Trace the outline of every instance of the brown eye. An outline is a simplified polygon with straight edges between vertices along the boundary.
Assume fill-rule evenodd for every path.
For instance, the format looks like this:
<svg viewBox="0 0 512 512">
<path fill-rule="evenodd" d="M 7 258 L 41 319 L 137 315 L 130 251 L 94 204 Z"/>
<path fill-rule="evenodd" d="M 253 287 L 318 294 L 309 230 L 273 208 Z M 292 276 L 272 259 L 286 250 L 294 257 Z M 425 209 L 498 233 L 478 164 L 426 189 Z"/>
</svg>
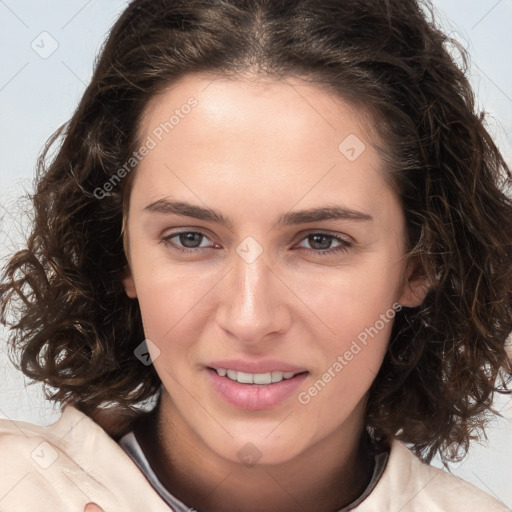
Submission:
<svg viewBox="0 0 512 512">
<path fill-rule="evenodd" d="M 177 235 L 179 242 L 183 244 L 186 248 L 196 248 L 196 245 L 198 241 L 200 246 L 200 242 L 203 237 L 204 236 L 200 234 L 195 232 L 187 232 L 185 233 L 181 233 Z"/>
<path fill-rule="evenodd" d="M 312 247 L 310 250 L 317 254 L 324 255 L 330 255 L 342 251 L 347 251 L 352 245 L 351 243 L 341 237 L 326 233 L 311 233 L 302 240 L 307 240 Z M 334 241 L 340 244 L 331 249 L 331 245 Z"/>
<path fill-rule="evenodd" d="M 161 240 L 164 246 L 183 252 L 197 252 L 198 250 L 210 248 L 211 247 L 201 247 L 201 241 L 207 237 L 204 233 L 192 231 L 184 231 L 182 232 L 172 233 Z M 171 241 L 176 238 L 179 241 Z"/>
</svg>

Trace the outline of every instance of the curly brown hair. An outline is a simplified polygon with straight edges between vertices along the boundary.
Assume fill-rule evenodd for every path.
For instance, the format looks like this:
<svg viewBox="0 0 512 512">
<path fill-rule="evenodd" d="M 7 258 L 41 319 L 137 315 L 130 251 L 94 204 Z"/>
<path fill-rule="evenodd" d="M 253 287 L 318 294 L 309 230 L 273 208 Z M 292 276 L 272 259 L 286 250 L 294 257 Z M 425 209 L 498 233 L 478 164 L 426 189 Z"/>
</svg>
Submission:
<svg viewBox="0 0 512 512">
<path fill-rule="evenodd" d="M 434 285 L 418 308 L 405 308 L 396 315 L 385 360 L 371 388 L 367 408 L 367 428 L 377 439 L 397 438 L 412 445 L 414 452 L 428 462 L 438 452 L 445 461 L 454 458 L 485 426 L 495 392 L 507 392 L 512 370 L 504 347 L 512 326 L 512 202 L 505 192 L 512 182 L 511 172 L 484 126 L 484 116 L 475 110 L 473 93 L 467 79 L 467 52 L 436 26 L 431 6 L 408 0 L 133 0 L 114 25 L 98 59 L 93 77 L 72 118 L 53 135 L 40 156 L 33 203 L 36 218 L 26 246 L 6 262 L 0 283 L 0 309 L 2 322 L 11 326 L 10 346 L 19 357 L 15 364 L 28 376 L 45 384 L 49 399 L 72 404 L 93 417 L 105 402 L 130 410 L 142 401 L 157 396 L 162 382 L 152 366 L 142 365 L 133 352 L 145 337 L 138 302 L 126 296 L 121 280 L 126 263 L 124 223 L 131 184 L 136 169 L 105 192 L 105 186 L 141 145 L 137 131 L 148 102 L 185 74 L 200 72 L 235 77 L 247 72 L 270 78 L 300 76 L 369 111 L 381 139 L 391 181 L 402 197 L 409 245 L 407 257 L 418 259 L 422 274 Z M 61 139 L 61 146 L 48 164 L 48 152 Z M 460 64 L 450 52 L 457 49 Z M 6 321 L 9 310 L 15 319 Z"/>
</svg>

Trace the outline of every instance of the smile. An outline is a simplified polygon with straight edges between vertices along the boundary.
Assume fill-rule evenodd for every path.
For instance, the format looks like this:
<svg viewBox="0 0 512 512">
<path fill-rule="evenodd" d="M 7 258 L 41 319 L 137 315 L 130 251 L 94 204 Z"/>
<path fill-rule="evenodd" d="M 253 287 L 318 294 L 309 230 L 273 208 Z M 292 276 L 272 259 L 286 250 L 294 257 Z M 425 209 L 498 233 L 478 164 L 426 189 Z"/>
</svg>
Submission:
<svg viewBox="0 0 512 512">
<path fill-rule="evenodd" d="M 250 373 L 238 371 L 230 369 L 220 368 L 214 368 L 218 375 L 243 384 L 249 384 L 266 385 L 280 382 L 283 380 L 292 378 L 299 373 L 290 372 L 274 371 L 263 373 Z"/>
<path fill-rule="evenodd" d="M 215 393 L 225 402 L 238 409 L 253 410 L 267 410 L 276 407 L 292 396 L 296 395 L 301 385 L 308 376 L 309 371 L 294 372 L 270 371 L 263 373 L 251 373 L 222 368 L 209 367 L 207 372 L 210 384 Z"/>
</svg>

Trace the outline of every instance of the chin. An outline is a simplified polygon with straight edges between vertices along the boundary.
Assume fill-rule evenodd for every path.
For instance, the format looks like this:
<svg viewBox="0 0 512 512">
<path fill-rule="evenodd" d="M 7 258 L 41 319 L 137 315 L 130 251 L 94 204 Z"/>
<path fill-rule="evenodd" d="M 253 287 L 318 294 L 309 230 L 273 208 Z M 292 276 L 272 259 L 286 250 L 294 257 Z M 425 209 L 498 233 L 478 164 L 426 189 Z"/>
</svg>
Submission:
<svg viewBox="0 0 512 512">
<path fill-rule="evenodd" d="M 225 444 L 213 450 L 220 456 L 233 463 L 242 464 L 248 467 L 252 467 L 256 464 L 261 465 L 278 465 L 287 463 L 297 457 L 301 452 L 300 442 L 291 442 L 289 437 L 282 436 L 288 441 L 284 443 L 280 440 L 270 440 L 263 435 L 260 437 L 249 438 L 245 436 L 243 439 L 234 439 L 228 448 Z"/>
</svg>

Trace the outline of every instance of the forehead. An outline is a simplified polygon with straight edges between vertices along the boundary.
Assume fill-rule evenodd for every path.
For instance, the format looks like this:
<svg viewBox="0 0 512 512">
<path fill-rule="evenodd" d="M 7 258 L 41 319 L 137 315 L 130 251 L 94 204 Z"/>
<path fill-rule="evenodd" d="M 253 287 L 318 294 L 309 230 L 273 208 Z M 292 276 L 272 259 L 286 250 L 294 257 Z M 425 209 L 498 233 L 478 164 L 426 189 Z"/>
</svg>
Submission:
<svg viewBox="0 0 512 512">
<path fill-rule="evenodd" d="M 356 132 L 368 142 L 377 138 L 372 118 L 362 106 L 357 107 L 321 86 L 297 77 L 287 77 L 282 79 L 260 78 L 232 78 L 212 76 L 205 74 L 192 74 L 184 76 L 150 101 L 145 111 L 139 130 L 140 137 L 155 132 L 160 122 L 164 123 L 173 117 L 171 131 L 177 136 L 178 126 L 193 124 L 197 138 L 208 136 L 209 141 L 217 134 L 220 139 L 230 135 L 240 138 L 245 134 L 267 133 L 267 139 L 279 135 L 272 146 L 267 146 L 268 151 L 276 148 L 286 150 L 287 142 L 310 140 L 314 143 L 315 139 L 323 138 L 336 144 L 341 136 Z M 191 109 L 187 106 L 193 100 L 199 106 Z M 185 122 L 187 116 L 192 119 Z"/>
<path fill-rule="evenodd" d="M 384 165 L 368 129 L 369 117 L 366 113 L 317 85 L 295 78 L 268 80 L 230 79 L 189 74 L 149 102 L 139 129 L 140 143 L 151 139 L 155 146 L 140 163 L 134 185 L 147 202 L 179 191 L 183 200 L 211 199 L 222 205 L 237 204 L 260 209 L 275 203 L 290 208 L 300 200 L 301 207 L 316 206 L 321 203 L 340 203 L 340 199 L 346 199 L 347 207 L 371 210 L 377 214 L 394 197 L 386 182 Z"/>
</svg>

